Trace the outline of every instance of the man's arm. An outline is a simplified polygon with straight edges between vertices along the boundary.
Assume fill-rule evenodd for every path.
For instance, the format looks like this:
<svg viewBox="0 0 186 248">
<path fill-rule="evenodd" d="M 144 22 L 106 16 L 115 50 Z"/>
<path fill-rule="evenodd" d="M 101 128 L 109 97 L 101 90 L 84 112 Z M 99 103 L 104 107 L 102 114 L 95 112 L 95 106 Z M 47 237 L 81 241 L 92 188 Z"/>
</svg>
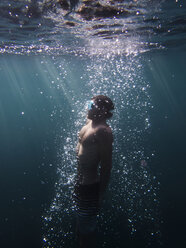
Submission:
<svg viewBox="0 0 186 248">
<path fill-rule="evenodd" d="M 101 128 L 98 132 L 97 134 L 99 150 L 100 159 L 101 163 L 100 172 L 100 192 L 101 198 L 104 193 L 108 185 L 110 177 L 112 165 L 112 146 L 113 138 L 112 133 L 110 128 Z"/>
</svg>

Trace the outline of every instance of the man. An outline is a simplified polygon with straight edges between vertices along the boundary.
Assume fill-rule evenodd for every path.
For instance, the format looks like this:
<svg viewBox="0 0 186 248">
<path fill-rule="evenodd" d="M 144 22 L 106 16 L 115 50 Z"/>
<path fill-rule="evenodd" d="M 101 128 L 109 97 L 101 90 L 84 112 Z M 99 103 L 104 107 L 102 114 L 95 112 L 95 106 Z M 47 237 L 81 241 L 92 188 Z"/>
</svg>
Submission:
<svg viewBox="0 0 186 248">
<path fill-rule="evenodd" d="M 75 187 L 75 198 L 77 214 L 77 225 L 80 243 L 80 247 L 85 248 L 95 247 L 94 240 L 95 242 L 96 217 L 99 211 L 99 204 L 108 185 L 112 166 L 112 148 L 113 138 L 111 129 L 105 121 L 113 116 L 110 110 L 114 110 L 114 106 L 110 98 L 102 95 L 97 96 L 93 97 L 88 106 L 87 124 L 81 129 L 79 136 L 79 141 L 77 147 L 78 168 L 77 175 L 77 181 Z"/>
</svg>

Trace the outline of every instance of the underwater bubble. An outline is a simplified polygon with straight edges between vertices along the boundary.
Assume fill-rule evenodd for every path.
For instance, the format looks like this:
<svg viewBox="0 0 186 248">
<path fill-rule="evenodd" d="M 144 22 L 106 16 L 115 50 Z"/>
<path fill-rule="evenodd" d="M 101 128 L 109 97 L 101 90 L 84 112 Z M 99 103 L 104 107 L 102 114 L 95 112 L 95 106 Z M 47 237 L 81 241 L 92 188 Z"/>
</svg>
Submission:
<svg viewBox="0 0 186 248">
<path fill-rule="evenodd" d="M 99 223 L 100 229 L 106 235 L 106 228 L 110 227 L 117 219 L 121 212 L 127 214 L 129 228 L 133 234 L 139 231 L 146 221 L 157 222 L 157 218 L 158 206 L 156 210 L 153 192 L 157 192 L 157 200 L 158 198 L 158 188 L 156 189 L 156 180 L 150 168 L 150 156 L 147 155 L 144 137 L 148 137 L 149 131 L 146 127 L 150 120 L 148 116 L 149 109 L 152 105 L 148 90 L 148 84 L 143 77 L 141 62 L 136 58 L 127 58 L 118 56 L 117 59 L 109 53 L 109 62 L 107 56 L 89 57 L 87 62 L 82 63 L 82 68 L 77 79 L 77 84 L 82 84 L 80 95 L 75 91 L 69 91 L 70 95 L 68 99 L 68 113 L 63 120 L 64 127 L 56 131 L 61 140 L 56 143 L 57 157 L 57 170 L 58 178 L 55 184 L 55 196 L 46 214 L 52 217 L 51 221 L 47 218 L 48 232 L 46 236 L 54 246 L 60 232 L 64 235 L 65 239 L 60 241 L 60 245 L 66 243 L 65 238 L 71 235 L 74 212 L 74 208 L 72 198 L 73 183 L 76 173 L 77 164 L 76 159 L 75 149 L 78 137 L 78 132 L 85 123 L 86 115 L 86 101 L 95 94 L 104 94 L 110 96 L 113 100 L 116 107 L 114 113 L 113 119 L 109 120 L 109 123 L 113 129 L 114 137 L 113 165 L 112 176 L 108 192 L 107 207 L 100 214 L 100 219 Z M 52 228 L 62 223 L 62 227 L 54 234 L 53 238 L 50 237 Z M 71 71 L 66 71 L 66 78 L 72 78 Z M 116 226 L 113 230 L 113 235 L 119 235 Z M 66 82 L 62 82 L 63 86 L 58 90 L 63 92 Z M 72 83 L 69 79 L 68 88 L 73 87 Z M 157 231 L 157 228 L 153 226 L 153 232 Z M 71 62 L 71 68 L 73 68 L 73 62 Z M 67 221 L 68 225 L 64 225 Z M 65 245 L 60 246 L 65 247 Z"/>
</svg>

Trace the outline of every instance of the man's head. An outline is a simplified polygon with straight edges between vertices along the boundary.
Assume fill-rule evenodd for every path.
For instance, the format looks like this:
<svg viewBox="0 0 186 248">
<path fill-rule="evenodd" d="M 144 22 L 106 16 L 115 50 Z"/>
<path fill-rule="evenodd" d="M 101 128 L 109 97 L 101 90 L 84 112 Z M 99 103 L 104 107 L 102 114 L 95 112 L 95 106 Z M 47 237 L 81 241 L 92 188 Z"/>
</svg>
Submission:
<svg viewBox="0 0 186 248">
<path fill-rule="evenodd" d="M 107 119 L 111 118 L 113 114 L 109 111 L 112 111 L 114 109 L 114 105 L 110 98 L 106 96 L 102 95 L 98 95 L 93 97 L 92 98 L 89 104 L 88 119 L 95 120 L 100 120 Z"/>
</svg>

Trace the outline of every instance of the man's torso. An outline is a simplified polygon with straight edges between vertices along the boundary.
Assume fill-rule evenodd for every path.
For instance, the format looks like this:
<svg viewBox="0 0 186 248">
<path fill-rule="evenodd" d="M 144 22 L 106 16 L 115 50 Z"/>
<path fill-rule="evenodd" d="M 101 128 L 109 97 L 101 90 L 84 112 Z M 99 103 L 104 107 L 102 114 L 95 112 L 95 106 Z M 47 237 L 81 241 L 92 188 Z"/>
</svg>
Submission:
<svg viewBox="0 0 186 248">
<path fill-rule="evenodd" d="M 79 139 L 77 155 L 78 155 L 78 172 L 81 184 L 91 184 L 99 181 L 99 179 L 98 166 L 100 161 L 99 148 L 99 144 L 97 134 L 99 128 L 103 127 L 103 125 L 99 125 L 94 127 L 92 126 L 92 122 L 90 121 L 89 123 L 82 128 L 79 134 Z M 106 125 L 104 125 L 105 128 L 110 128 Z"/>
</svg>

